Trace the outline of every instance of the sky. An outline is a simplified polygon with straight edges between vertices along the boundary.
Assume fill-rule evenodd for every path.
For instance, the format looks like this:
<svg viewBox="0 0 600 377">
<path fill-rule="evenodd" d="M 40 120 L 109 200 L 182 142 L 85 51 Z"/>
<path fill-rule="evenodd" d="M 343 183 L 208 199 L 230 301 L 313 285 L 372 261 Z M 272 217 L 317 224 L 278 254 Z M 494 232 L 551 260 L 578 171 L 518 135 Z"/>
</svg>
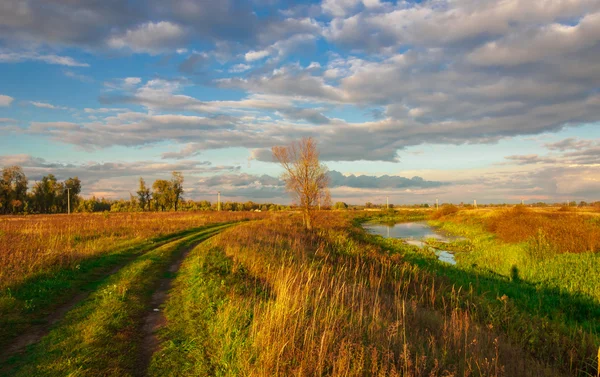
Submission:
<svg viewBox="0 0 600 377">
<path fill-rule="evenodd" d="M 172 170 L 184 173 L 185 199 L 215 200 L 217 190 L 228 200 L 287 203 L 290 199 L 279 177 L 283 170 L 272 160 L 271 147 L 310 136 L 317 140 L 322 160 L 330 170 L 332 200 L 356 204 L 389 202 L 399 204 L 453 202 L 504 203 L 600 199 L 600 6 L 599 0 L 434 0 L 426 1 L 342 0 L 304 1 L 282 0 L 145 0 L 1 0 L 0 5 L 0 166 L 20 165 L 32 183 L 51 172 L 61 179 L 77 176 L 82 180 L 82 195 L 123 199 L 136 192 L 138 180 L 168 179 Z"/>
</svg>

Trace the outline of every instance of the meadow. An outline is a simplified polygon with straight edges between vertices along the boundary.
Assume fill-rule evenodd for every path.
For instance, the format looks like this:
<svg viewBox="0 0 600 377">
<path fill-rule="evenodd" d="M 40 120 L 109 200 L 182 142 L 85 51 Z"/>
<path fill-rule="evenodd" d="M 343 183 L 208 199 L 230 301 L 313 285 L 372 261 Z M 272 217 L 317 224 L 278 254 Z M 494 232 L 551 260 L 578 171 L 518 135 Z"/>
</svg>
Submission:
<svg viewBox="0 0 600 377">
<path fill-rule="evenodd" d="M 199 213 L 149 213 L 96 215 L 12 217 L 0 219 L 0 256 L 2 263 L 0 342 L 0 375 L 21 376 L 527 376 L 597 376 L 600 339 L 599 224 L 596 212 L 580 213 L 555 209 L 540 211 L 519 207 L 508 209 L 457 210 L 319 211 L 313 231 L 305 231 L 298 213 L 203 212 Z M 426 219 L 444 231 L 466 237 L 449 245 L 458 260 L 456 267 L 439 261 L 432 251 L 366 233 L 361 225 L 366 222 L 406 222 Z"/>
</svg>

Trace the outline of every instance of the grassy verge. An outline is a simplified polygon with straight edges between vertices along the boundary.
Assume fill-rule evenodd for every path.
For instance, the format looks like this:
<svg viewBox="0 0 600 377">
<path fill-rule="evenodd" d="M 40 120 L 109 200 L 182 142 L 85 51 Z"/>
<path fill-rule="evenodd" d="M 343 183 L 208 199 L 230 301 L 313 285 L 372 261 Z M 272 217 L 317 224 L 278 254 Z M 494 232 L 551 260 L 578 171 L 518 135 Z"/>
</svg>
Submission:
<svg viewBox="0 0 600 377">
<path fill-rule="evenodd" d="M 56 308 L 65 303 L 78 292 L 89 292 L 96 288 L 110 270 L 131 260 L 137 256 L 164 244 L 188 236 L 207 227 L 203 226 L 168 235 L 131 243 L 122 246 L 110 253 L 93 256 L 82 260 L 77 266 L 44 273 L 39 273 L 16 285 L 0 290 L 0 349 L 7 344 L 18 335 L 25 331 L 34 324 L 44 323 L 44 319 Z"/>
<path fill-rule="evenodd" d="M 177 376 L 240 375 L 241 370 L 237 366 L 244 357 L 245 345 L 252 320 L 254 306 L 269 298 L 269 288 L 259 280 L 251 276 L 245 268 L 226 256 L 222 249 L 207 242 L 197 247 L 187 259 L 176 279 L 171 296 L 165 309 L 168 326 L 161 332 L 161 350 L 153 355 L 148 375 L 153 376 Z"/>
<path fill-rule="evenodd" d="M 378 245 L 392 253 L 399 253 L 405 260 L 423 270 L 440 277 L 462 292 L 460 302 L 469 302 L 478 309 L 472 312 L 477 321 L 495 327 L 508 336 L 511 341 L 545 363 L 552 364 L 570 373 L 581 375 L 595 374 L 598 367 L 597 354 L 600 343 L 600 273 L 600 254 L 588 252 L 578 254 L 547 252 L 551 247 L 549 240 L 534 237 L 522 242 L 509 243 L 500 241 L 496 235 L 485 230 L 483 224 L 498 213 L 478 213 L 470 210 L 458 213 L 458 221 L 453 215 L 429 222 L 441 230 L 467 239 L 444 244 L 442 248 L 454 252 L 458 265 L 453 267 L 437 261 L 435 255 L 429 251 L 409 247 L 400 241 L 356 234 L 359 238 Z M 441 296 L 449 299 L 447 290 L 440 289 Z M 515 224 L 503 224 L 504 229 L 519 227 Z M 509 223 L 510 217 L 503 212 L 504 222 Z M 441 246 L 434 241 L 428 240 L 432 247 Z"/>
<path fill-rule="evenodd" d="M 436 288 L 440 299 L 433 303 L 434 307 L 441 307 L 445 305 L 444 300 L 450 300 L 454 290 L 460 293 L 457 299 L 461 307 L 472 306 L 471 314 L 476 321 L 496 329 L 507 336 L 510 341 L 537 359 L 571 374 L 585 376 L 594 374 L 597 369 L 597 353 L 600 342 L 600 324 L 597 320 L 600 316 L 600 306 L 587 296 L 567 294 L 556 289 L 532 284 L 524 280 L 507 277 L 486 269 L 465 265 L 450 266 L 437 260 L 436 256 L 426 250 L 411 248 L 397 240 L 391 240 L 376 236 L 369 236 L 371 242 L 379 245 L 390 252 L 402 255 L 404 260 L 433 275 L 439 277 Z"/>
<path fill-rule="evenodd" d="M 352 218 L 332 217 L 323 218 L 316 232 L 304 232 L 298 222 L 290 218 L 247 224 L 231 229 L 195 250 L 182 269 L 166 307 L 168 325 L 162 334 L 162 349 L 153 356 L 150 375 L 291 376 L 400 376 L 475 375 L 498 376 L 559 376 L 561 371 L 533 358 L 520 346 L 509 341 L 499 326 L 477 321 L 479 309 L 470 298 L 473 292 L 463 292 L 449 279 L 420 266 L 417 258 L 410 260 L 412 248 L 400 245 L 392 254 L 387 246 L 378 244 L 382 239 L 369 236 L 351 226 Z M 436 263 L 434 259 L 420 257 L 423 263 Z"/>
<path fill-rule="evenodd" d="M 558 290 L 566 294 L 592 298 L 600 305 L 600 253 L 596 252 L 566 253 L 556 253 L 551 250 L 552 246 L 541 232 L 525 241 L 509 243 L 500 241 L 494 234 L 487 231 L 479 224 L 456 223 L 448 219 L 444 221 L 430 221 L 431 224 L 446 232 L 467 237 L 468 241 L 454 244 L 455 248 L 457 261 L 462 265 L 478 269 L 488 270 L 512 280 L 522 280 L 540 287 Z"/>
<path fill-rule="evenodd" d="M 24 356 L 9 359 L 5 368 L 7 375 L 14 376 L 63 376 L 67 375 L 88 376 L 121 376 L 134 375 L 138 355 L 140 322 L 155 284 L 173 259 L 188 245 L 205 239 L 232 225 L 225 224 L 205 228 L 184 238 L 164 245 L 142 255 L 102 282 L 91 296 L 67 314 L 64 320 Z"/>
</svg>

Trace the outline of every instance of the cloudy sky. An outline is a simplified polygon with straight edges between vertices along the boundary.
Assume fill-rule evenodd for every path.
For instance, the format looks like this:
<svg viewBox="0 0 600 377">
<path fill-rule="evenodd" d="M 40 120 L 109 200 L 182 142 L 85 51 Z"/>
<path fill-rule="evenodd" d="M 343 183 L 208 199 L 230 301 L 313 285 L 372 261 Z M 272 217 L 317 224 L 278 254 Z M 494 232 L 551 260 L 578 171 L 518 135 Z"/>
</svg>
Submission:
<svg viewBox="0 0 600 377">
<path fill-rule="evenodd" d="M 439 201 L 491 202 L 600 200 L 600 2 L 596 0 L 438 0 L 424 1 L 342 0 L 304 1 L 282 0 L 159 0 L 137 1 L 107 0 L 1 0 L 0 5 L 0 166 L 22 165 L 31 182 L 50 172 L 62 179 L 77 175 L 83 180 L 83 194 L 119 198 L 134 192 L 140 175 L 148 181 L 168 177 L 172 170 L 184 172 L 187 199 L 212 199 L 218 189 L 229 199 L 284 202 L 289 201 L 278 178 L 282 170 L 272 162 L 270 148 L 308 135 L 318 140 L 322 158 L 331 171 L 332 197 L 353 203 L 375 202 L 418 203 Z"/>
</svg>

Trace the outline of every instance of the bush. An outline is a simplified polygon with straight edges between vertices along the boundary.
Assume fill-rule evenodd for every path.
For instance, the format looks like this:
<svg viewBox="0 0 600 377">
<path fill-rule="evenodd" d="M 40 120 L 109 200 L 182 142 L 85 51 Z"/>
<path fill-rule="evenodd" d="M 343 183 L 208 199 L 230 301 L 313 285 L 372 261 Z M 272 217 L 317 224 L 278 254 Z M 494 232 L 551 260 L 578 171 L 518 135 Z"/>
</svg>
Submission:
<svg viewBox="0 0 600 377">
<path fill-rule="evenodd" d="M 333 208 L 337 210 L 343 210 L 348 208 L 348 205 L 344 202 L 336 202 Z"/>
<path fill-rule="evenodd" d="M 459 208 L 451 204 L 450 205 L 446 205 L 442 206 L 442 208 L 436 211 L 432 216 L 434 219 L 438 219 L 442 217 L 446 216 L 459 212 Z"/>
</svg>

